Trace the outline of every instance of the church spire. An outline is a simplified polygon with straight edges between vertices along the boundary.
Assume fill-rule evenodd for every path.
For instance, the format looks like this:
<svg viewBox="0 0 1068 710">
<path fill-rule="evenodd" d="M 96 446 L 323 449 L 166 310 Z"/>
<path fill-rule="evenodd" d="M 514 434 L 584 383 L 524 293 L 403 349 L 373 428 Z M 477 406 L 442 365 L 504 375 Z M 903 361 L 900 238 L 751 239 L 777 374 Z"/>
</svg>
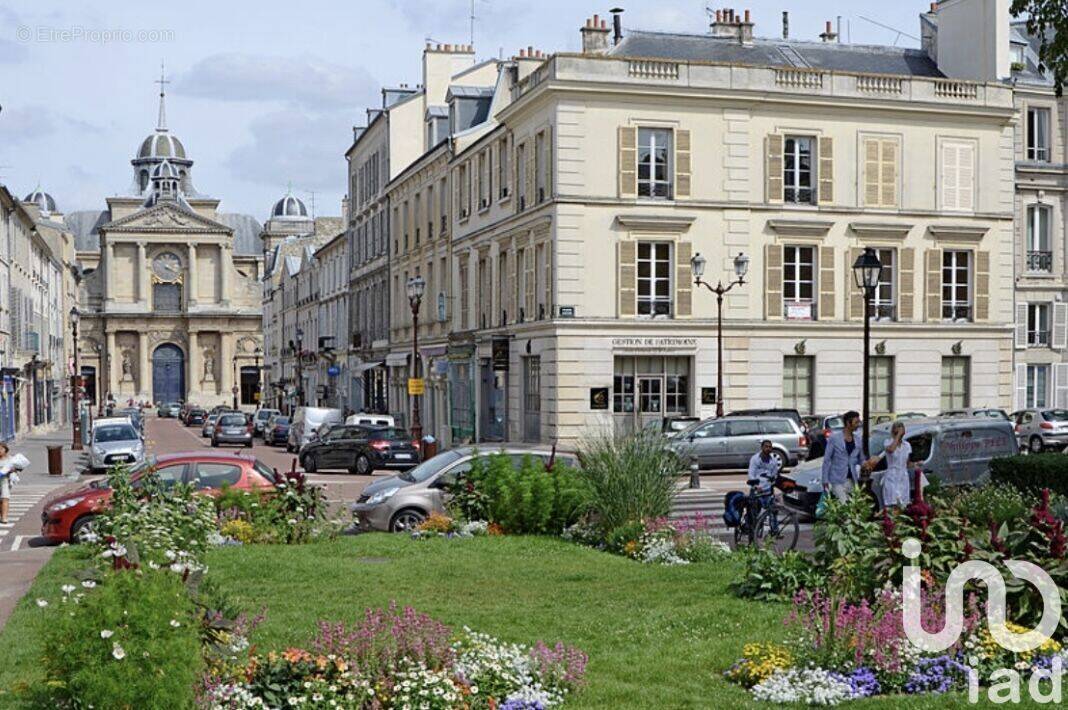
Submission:
<svg viewBox="0 0 1068 710">
<path fill-rule="evenodd" d="M 166 131 L 165 94 L 165 85 L 171 82 L 165 78 L 165 71 L 163 62 L 161 60 L 161 75 L 160 79 L 156 81 L 160 86 L 160 97 L 157 127 L 157 131 Z"/>
</svg>

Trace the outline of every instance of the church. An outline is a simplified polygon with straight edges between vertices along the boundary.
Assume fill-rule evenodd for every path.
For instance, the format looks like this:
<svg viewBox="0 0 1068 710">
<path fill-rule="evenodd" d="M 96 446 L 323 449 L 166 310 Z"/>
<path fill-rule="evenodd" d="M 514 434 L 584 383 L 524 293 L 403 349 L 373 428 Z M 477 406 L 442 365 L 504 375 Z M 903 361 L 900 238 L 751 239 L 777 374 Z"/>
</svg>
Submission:
<svg viewBox="0 0 1068 710">
<path fill-rule="evenodd" d="M 219 212 L 220 201 L 194 188 L 192 161 L 183 143 L 167 128 L 163 77 L 156 129 L 141 142 L 132 161 L 132 181 L 123 193 L 106 198 L 106 210 L 69 213 L 65 222 L 75 235 L 76 257 L 81 276 L 79 295 L 80 322 L 79 343 L 80 364 L 88 398 L 99 403 L 112 397 L 117 403 L 190 401 L 202 405 L 235 404 L 253 407 L 259 401 L 263 352 L 260 279 L 264 268 L 259 224 L 252 216 Z"/>
</svg>

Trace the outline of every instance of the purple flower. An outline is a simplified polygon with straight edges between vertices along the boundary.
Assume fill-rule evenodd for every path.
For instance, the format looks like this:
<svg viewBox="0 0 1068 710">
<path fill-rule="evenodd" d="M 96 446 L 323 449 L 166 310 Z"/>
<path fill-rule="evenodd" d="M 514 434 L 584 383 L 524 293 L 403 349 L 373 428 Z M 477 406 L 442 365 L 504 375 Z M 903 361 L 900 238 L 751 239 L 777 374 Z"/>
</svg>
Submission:
<svg viewBox="0 0 1068 710">
<path fill-rule="evenodd" d="M 512 698 L 507 700 L 499 706 L 499 710 L 545 710 L 545 706 L 540 701 L 530 700 L 519 698 Z"/>
<path fill-rule="evenodd" d="M 847 674 L 843 674 L 839 673 L 835 674 L 839 679 L 850 687 L 851 696 L 854 698 L 865 698 L 879 695 L 881 691 L 881 686 L 875 674 L 871 669 L 864 667 L 859 667 Z"/>
<path fill-rule="evenodd" d="M 904 691 L 909 694 L 931 693 L 936 694 L 946 693 L 956 688 L 963 687 L 967 676 L 967 668 L 958 661 L 948 656 L 940 656 L 933 658 L 925 658 L 920 660 L 904 687 Z"/>
</svg>

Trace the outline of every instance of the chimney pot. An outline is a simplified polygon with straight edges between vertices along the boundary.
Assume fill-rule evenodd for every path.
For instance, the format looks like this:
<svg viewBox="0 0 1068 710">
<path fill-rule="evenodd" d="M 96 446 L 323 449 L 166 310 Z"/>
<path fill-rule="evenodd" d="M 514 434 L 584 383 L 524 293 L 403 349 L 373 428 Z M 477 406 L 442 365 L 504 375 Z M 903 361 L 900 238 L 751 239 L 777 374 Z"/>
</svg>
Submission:
<svg viewBox="0 0 1068 710">
<path fill-rule="evenodd" d="M 718 23 L 722 22 L 722 10 L 717 9 L 715 12 L 715 21 Z"/>
<path fill-rule="evenodd" d="M 751 10 L 747 9 L 744 12 L 744 22 L 746 23 L 750 23 L 750 11 Z"/>
<path fill-rule="evenodd" d="M 527 52 L 528 56 L 533 56 L 534 54 L 534 49 L 532 45 L 528 45 Z"/>
<path fill-rule="evenodd" d="M 931 2 L 930 7 L 930 12 L 932 13 L 936 13 L 938 9 L 938 2 Z"/>
<path fill-rule="evenodd" d="M 607 29 L 607 21 L 603 19 L 602 19 L 600 23 L 600 28 L 603 29 Z"/>
<path fill-rule="evenodd" d="M 592 20 L 593 26 L 595 26 L 599 25 L 600 20 L 599 16 L 596 12 L 593 16 Z"/>
<path fill-rule="evenodd" d="M 782 36 L 784 40 L 789 39 L 789 11 L 782 11 Z"/>
<path fill-rule="evenodd" d="M 525 57 L 525 49 L 520 48 L 522 49 L 519 50 L 519 55 L 517 55 L 521 58 Z"/>
<path fill-rule="evenodd" d="M 828 19 L 825 24 L 825 32 L 829 34 L 832 32 L 832 22 Z"/>
</svg>

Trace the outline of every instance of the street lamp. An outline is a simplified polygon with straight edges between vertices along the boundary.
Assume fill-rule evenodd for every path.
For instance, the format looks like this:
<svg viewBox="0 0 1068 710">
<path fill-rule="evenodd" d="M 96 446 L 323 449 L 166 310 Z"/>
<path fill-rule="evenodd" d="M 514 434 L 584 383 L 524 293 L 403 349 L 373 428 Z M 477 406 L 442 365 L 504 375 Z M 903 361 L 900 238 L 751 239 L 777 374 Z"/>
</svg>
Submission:
<svg viewBox="0 0 1068 710">
<path fill-rule="evenodd" d="M 866 247 L 853 266 L 856 285 L 864 291 L 863 371 L 862 404 L 862 448 L 865 459 L 869 456 L 868 439 L 869 435 L 870 397 L 870 337 L 871 305 L 875 290 L 878 285 L 882 268 L 882 264 L 873 248 Z"/>
<path fill-rule="evenodd" d="M 295 332 L 296 336 L 296 358 L 297 392 L 298 406 L 304 406 L 304 395 L 302 375 L 302 352 L 303 330 L 298 326 Z"/>
<path fill-rule="evenodd" d="M 232 393 L 233 410 L 238 410 L 238 393 L 239 389 L 238 368 L 238 358 L 236 355 L 233 359 L 233 384 L 231 389 Z"/>
<path fill-rule="evenodd" d="M 749 257 L 740 252 L 733 260 L 733 266 L 736 279 L 731 281 L 725 286 L 720 282 L 714 287 L 703 280 L 707 260 L 699 253 L 695 254 L 690 261 L 695 285 L 702 285 L 717 296 L 717 362 L 716 416 L 721 418 L 724 414 L 723 401 L 723 357 L 722 318 L 723 296 L 735 286 L 745 285 L 744 279 L 748 269 Z"/>
<path fill-rule="evenodd" d="M 418 334 L 419 307 L 427 284 L 421 276 L 417 275 L 407 281 L 407 293 L 412 313 L 413 325 L 413 335 L 412 372 L 413 378 L 417 377 L 419 373 Z M 411 433 L 414 440 L 420 443 L 422 438 L 422 429 L 419 400 L 419 395 L 410 394 L 412 401 L 412 420 Z"/>
<path fill-rule="evenodd" d="M 69 318 L 71 323 L 74 361 L 73 367 L 74 371 L 72 378 L 72 451 L 82 450 L 82 442 L 80 408 L 81 373 L 78 342 L 79 340 L 78 329 L 80 313 L 75 305 L 70 311 Z"/>
</svg>

